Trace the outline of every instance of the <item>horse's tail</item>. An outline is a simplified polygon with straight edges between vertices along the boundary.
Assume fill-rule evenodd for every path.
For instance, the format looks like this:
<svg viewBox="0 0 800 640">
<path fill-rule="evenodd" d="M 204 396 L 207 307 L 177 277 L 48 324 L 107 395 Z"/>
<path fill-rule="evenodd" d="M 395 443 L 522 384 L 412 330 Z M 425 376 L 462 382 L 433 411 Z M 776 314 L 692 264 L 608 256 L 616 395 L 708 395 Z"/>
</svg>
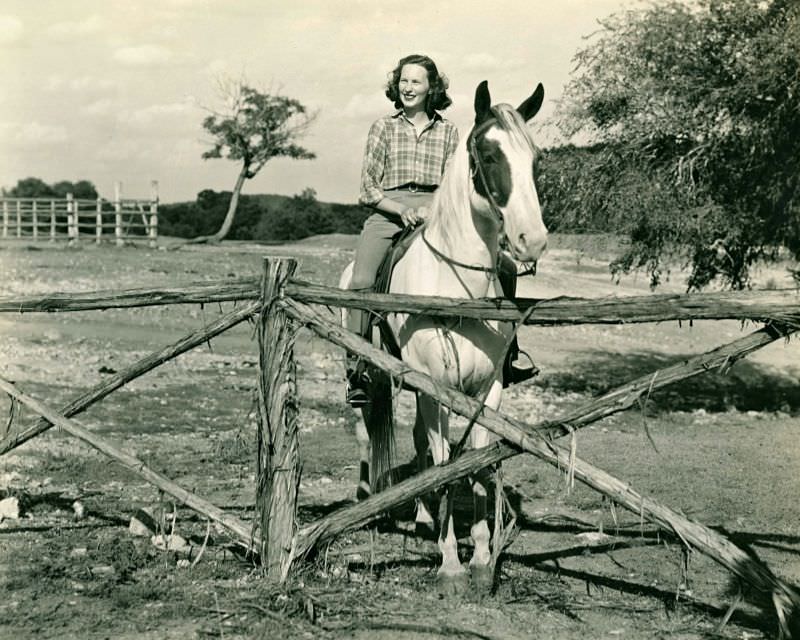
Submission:
<svg viewBox="0 0 800 640">
<path fill-rule="evenodd" d="M 392 484 L 392 473 L 395 446 L 394 435 L 393 389 L 391 377 L 382 370 L 375 367 L 369 367 L 369 382 L 367 390 L 370 401 L 362 410 L 363 418 L 371 443 L 370 484 L 373 493 L 383 490 Z"/>
<path fill-rule="evenodd" d="M 392 470 L 394 458 L 394 435 L 393 390 L 390 376 L 377 367 L 367 366 L 369 382 L 366 391 L 371 401 L 362 409 L 362 415 L 370 443 L 369 481 L 371 492 L 376 492 L 392 484 Z M 353 261 L 346 267 L 340 278 L 339 287 L 348 290 L 352 277 Z M 341 325 L 347 327 L 349 309 L 342 307 Z"/>
</svg>

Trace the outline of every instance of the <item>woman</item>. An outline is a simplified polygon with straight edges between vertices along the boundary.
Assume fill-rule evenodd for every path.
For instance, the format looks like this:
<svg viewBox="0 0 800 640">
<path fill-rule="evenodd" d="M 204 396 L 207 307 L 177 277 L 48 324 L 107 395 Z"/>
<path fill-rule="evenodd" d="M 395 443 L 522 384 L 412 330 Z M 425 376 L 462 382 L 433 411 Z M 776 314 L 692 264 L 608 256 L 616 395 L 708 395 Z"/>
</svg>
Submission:
<svg viewBox="0 0 800 640">
<path fill-rule="evenodd" d="M 366 220 L 357 245 L 350 289 L 363 290 L 373 287 L 377 270 L 394 236 L 406 226 L 417 224 L 423 220 L 434 192 L 439 185 L 448 161 L 458 145 L 458 133 L 456 127 L 438 113 L 453 103 L 447 94 L 448 82 L 444 75 L 440 74 L 434 61 L 427 56 L 415 54 L 402 58 L 390 75 L 385 94 L 397 110 L 377 120 L 370 129 L 363 160 L 359 202 L 372 208 L 374 213 Z M 349 362 L 347 401 L 353 406 L 362 406 L 368 401 L 355 362 Z M 347 328 L 364 335 L 367 329 L 368 314 L 351 309 Z"/>
<path fill-rule="evenodd" d="M 424 220 L 434 192 L 440 183 L 446 167 L 458 144 L 457 128 L 439 113 L 453 103 L 447 93 L 448 81 L 429 56 L 414 54 L 402 58 L 390 75 L 385 94 L 397 110 L 377 120 L 370 129 L 363 159 L 359 202 L 374 209 L 374 213 L 366 220 L 358 242 L 350 288 L 354 290 L 370 289 L 374 283 L 377 270 L 395 235 L 406 226 L 418 224 Z M 368 402 L 363 376 L 356 357 L 348 356 L 348 383 L 346 399 L 351 406 L 360 407 Z M 347 328 L 366 336 L 368 329 L 368 314 L 351 308 Z M 505 378 L 507 382 L 519 382 L 535 374 L 531 368 L 515 368 L 507 365 Z M 514 297 L 516 268 L 512 260 L 510 265 L 502 265 L 504 271 L 510 270 L 510 275 L 501 279 L 506 296 Z M 513 358 L 517 351 L 515 342 L 512 348 Z"/>
</svg>

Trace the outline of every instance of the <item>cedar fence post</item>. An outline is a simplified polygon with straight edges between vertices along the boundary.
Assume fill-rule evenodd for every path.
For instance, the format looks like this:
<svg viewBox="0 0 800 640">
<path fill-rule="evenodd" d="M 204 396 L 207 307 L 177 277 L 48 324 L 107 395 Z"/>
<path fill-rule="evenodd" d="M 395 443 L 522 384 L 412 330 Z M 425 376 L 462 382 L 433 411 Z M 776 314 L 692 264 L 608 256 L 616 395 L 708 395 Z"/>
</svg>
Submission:
<svg viewBox="0 0 800 640">
<path fill-rule="evenodd" d="M 38 216 L 38 206 L 37 199 L 34 198 L 32 201 L 32 207 L 31 211 L 32 215 L 32 236 L 34 241 L 38 240 L 38 227 L 39 223 Z"/>
<path fill-rule="evenodd" d="M 284 283 L 293 275 L 297 262 L 292 259 L 265 259 L 260 317 L 258 328 L 259 352 L 257 479 L 255 527 L 260 528 L 262 566 L 270 579 L 279 582 L 286 579 L 294 554 L 293 543 L 297 528 L 296 517 L 298 489 L 300 473 L 297 428 L 296 368 L 293 347 L 297 326 L 274 300 L 283 295 Z"/>
</svg>

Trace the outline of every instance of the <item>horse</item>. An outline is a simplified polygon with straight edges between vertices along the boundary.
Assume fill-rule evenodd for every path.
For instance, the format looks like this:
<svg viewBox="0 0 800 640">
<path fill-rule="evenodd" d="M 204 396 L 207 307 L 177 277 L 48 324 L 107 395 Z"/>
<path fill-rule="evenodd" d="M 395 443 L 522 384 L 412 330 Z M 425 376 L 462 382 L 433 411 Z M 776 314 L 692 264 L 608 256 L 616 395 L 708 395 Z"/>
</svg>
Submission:
<svg viewBox="0 0 800 640">
<path fill-rule="evenodd" d="M 526 124 L 541 108 L 544 92 L 541 84 L 515 109 L 506 103 L 493 106 L 486 80 L 477 86 L 474 102 L 475 119 L 473 128 L 452 157 L 432 201 L 427 221 L 393 269 L 389 293 L 476 298 L 504 296 L 497 277 L 502 238 L 515 261 L 536 262 L 546 249 L 547 235 L 533 174 L 539 155 Z M 437 383 L 454 387 L 474 396 L 485 395 L 485 404 L 495 410 L 500 407 L 503 385 L 500 367 L 513 326 L 506 322 L 441 318 L 421 314 L 393 313 L 385 318 L 404 362 L 431 377 Z M 493 582 L 487 508 L 487 489 L 483 480 L 473 479 L 474 517 L 470 532 L 475 548 L 467 570 L 459 561 L 452 512 L 452 492 L 441 498 L 444 507 L 437 538 L 442 560 L 437 572 L 440 582 L 461 585 L 471 577 L 476 584 Z M 386 373 L 373 369 L 369 404 L 363 410 L 363 421 L 356 430 L 361 459 L 358 497 L 366 497 L 376 486 L 378 479 L 390 471 L 394 423 L 392 413 L 392 385 Z M 448 461 L 450 454 L 448 409 L 427 395 L 417 391 L 414 436 L 417 466 L 424 469 L 430 451 L 434 465 Z M 491 432 L 475 423 L 469 433 L 470 446 L 477 448 L 489 445 Z M 433 529 L 433 520 L 424 501 L 417 501 L 416 525 Z M 340 288 L 348 288 L 352 263 L 341 276 Z"/>
</svg>

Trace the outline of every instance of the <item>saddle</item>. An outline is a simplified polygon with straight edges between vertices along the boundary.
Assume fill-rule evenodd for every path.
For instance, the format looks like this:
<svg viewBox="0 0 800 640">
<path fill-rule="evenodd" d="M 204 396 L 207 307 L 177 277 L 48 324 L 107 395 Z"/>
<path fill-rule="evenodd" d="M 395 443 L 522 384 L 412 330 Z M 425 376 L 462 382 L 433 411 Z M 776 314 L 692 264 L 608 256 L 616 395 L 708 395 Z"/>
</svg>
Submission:
<svg viewBox="0 0 800 640">
<path fill-rule="evenodd" d="M 415 227 L 406 227 L 394 235 L 391 244 L 378 269 L 372 291 L 376 293 L 389 293 L 391 278 L 395 266 L 405 254 L 418 235 L 422 233 L 424 223 Z M 369 312 L 369 325 L 367 336 L 371 334 L 372 328 L 377 327 L 380 332 L 382 342 L 390 354 L 398 358 L 400 357 L 400 349 L 393 334 L 384 318 L 377 313 Z"/>
</svg>

